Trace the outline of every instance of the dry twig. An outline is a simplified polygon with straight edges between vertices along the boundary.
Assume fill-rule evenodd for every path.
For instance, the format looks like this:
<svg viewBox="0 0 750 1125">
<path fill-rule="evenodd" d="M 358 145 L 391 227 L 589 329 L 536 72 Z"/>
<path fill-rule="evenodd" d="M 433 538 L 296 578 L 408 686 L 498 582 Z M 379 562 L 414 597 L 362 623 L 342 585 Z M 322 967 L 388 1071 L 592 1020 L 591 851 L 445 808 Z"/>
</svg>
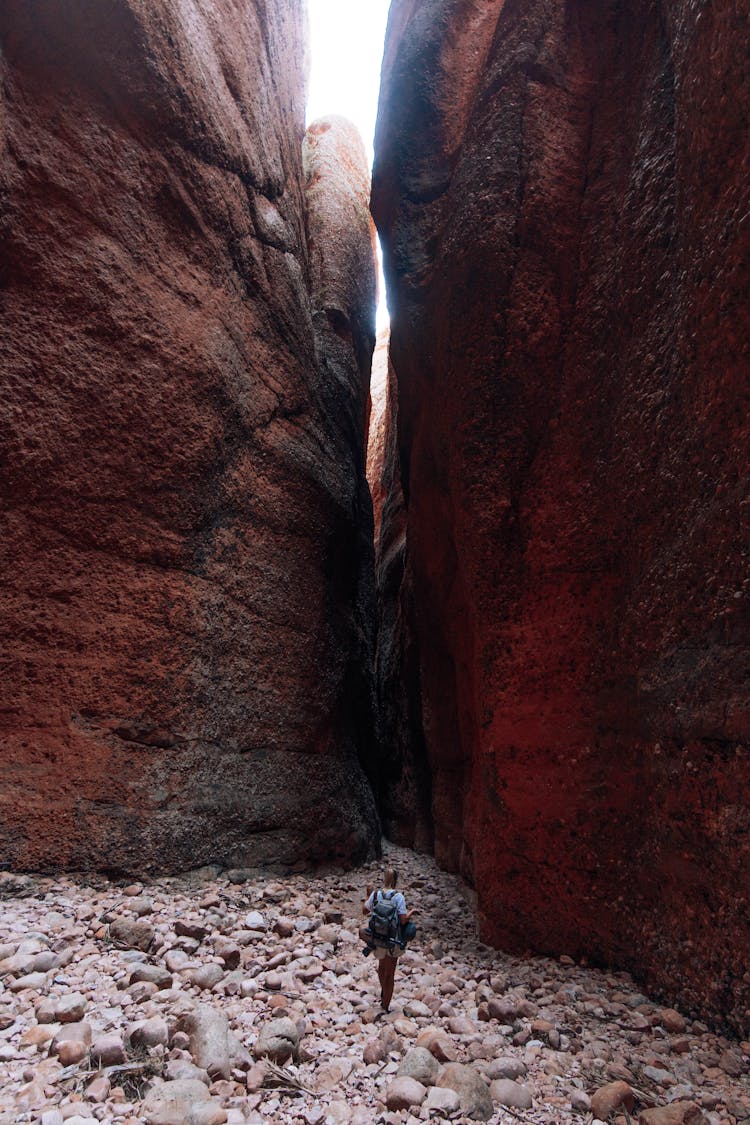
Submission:
<svg viewBox="0 0 750 1125">
<path fill-rule="evenodd" d="M 305 1093 L 315 1097 L 314 1092 L 305 1087 L 294 1075 L 273 1063 L 269 1060 L 265 1060 L 266 1066 L 266 1074 L 263 1081 L 263 1085 L 291 1093 Z"/>
<path fill-rule="evenodd" d="M 522 1114 L 513 1108 L 508 1106 L 501 1106 L 500 1108 L 501 1112 L 510 1114 L 518 1120 L 525 1121 L 526 1119 Z"/>
<path fill-rule="evenodd" d="M 656 1107 L 659 1104 L 658 1099 L 651 1094 L 642 1089 L 631 1084 L 631 1089 L 637 1101 L 641 1103 L 648 1108 Z"/>
</svg>

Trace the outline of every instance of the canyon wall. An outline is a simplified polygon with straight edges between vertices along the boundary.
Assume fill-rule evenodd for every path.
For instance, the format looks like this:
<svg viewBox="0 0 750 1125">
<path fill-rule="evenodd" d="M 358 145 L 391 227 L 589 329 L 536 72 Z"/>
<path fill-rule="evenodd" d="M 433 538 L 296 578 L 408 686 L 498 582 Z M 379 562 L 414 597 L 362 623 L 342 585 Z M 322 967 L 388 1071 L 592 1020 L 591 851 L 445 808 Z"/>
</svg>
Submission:
<svg viewBox="0 0 750 1125">
<path fill-rule="evenodd" d="M 568 4 L 551 0 L 395 0 L 390 15 L 376 143 L 373 210 L 383 243 L 392 319 L 391 358 L 397 385 L 397 463 L 405 506 L 406 554 L 423 722 L 431 773 L 436 856 L 443 865 L 462 870 L 478 888 L 481 935 L 500 946 L 587 957 L 634 970 L 645 983 L 688 1008 L 746 1031 L 750 1025 L 750 706 L 750 343 L 747 10 L 727 0 Z M 393 613 L 402 591 L 386 591 Z"/>
<path fill-rule="evenodd" d="M 299 0 L 109 0 L 5 0 L 0 11 L 0 344 L 2 439 L 0 862 L 21 868 L 175 869 L 204 863 L 289 865 L 364 858 L 377 848 L 378 824 L 366 775 L 372 751 L 372 516 L 364 475 L 364 416 L 374 331 L 375 282 L 365 153 L 344 122 L 329 122 L 329 139 L 347 159 L 302 168 L 306 44 Z"/>
<path fill-rule="evenodd" d="M 401 486 L 397 443 L 398 399 L 394 368 L 389 361 L 389 330 L 379 334 L 373 359 L 371 383 L 372 410 L 368 435 L 367 472 L 374 512 L 377 594 L 377 639 L 376 674 L 379 762 L 375 785 L 384 834 L 398 844 L 430 853 L 434 845 L 431 804 L 431 776 L 424 738 L 421 705 L 420 672 L 414 615 L 414 602 L 406 539 L 406 513 Z"/>
<path fill-rule="evenodd" d="M 376 675 L 378 707 L 379 768 L 374 779 L 383 832 L 393 843 L 431 853 L 434 845 L 432 822 L 432 778 L 426 752 L 422 718 L 422 695 L 419 683 L 419 660 L 414 619 L 414 595 L 406 545 L 406 510 L 400 484 L 397 437 L 398 421 L 398 398 L 394 369 L 388 358 L 390 335 L 387 329 L 380 334 L 373 357 L 370 390 L 372 401 L 368 446 L 368 477 L 372 499 L 377 566 L 378 605 Z"/>
</svg>

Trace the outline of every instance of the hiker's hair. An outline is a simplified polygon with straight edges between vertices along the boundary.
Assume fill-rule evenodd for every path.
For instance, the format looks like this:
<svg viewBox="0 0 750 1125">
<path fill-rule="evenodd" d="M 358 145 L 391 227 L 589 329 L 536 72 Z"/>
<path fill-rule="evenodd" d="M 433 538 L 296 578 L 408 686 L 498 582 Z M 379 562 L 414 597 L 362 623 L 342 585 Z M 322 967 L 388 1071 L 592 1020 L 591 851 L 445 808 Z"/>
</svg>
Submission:
<svg viewBox="0 0 750 1125">
<path fill-rule="evenodd" d="M 383 885 L 387 888 L 395 888 L 397 884 L 398 875 L 396 870 L 391 864 L 385 868 L 383 879 Z"/>
</svg>

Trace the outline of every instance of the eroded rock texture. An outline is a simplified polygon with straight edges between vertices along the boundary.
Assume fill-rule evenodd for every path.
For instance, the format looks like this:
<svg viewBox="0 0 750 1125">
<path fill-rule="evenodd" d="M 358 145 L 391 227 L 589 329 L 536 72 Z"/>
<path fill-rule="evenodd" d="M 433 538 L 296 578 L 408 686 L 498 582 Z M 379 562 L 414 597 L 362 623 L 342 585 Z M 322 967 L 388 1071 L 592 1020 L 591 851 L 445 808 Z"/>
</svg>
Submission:
<svg viewBox="0 0 750 1125">
<path fill-rule="evenodd" d="M 588 956 L 630 968 L 688 1007 L 747 1028 L 750 879 L 750 536 L 747 105 L 747 7 L 726 1 L 562 4 L 561 0 L 396 0 L 389 21 L 372 203 L 383 242 L 392 308 L 391 356 L 398 382 L 398 434 L 419 651 L 424 725 L 432 771 L 437 857 L 470 874 L 478 890 L 483 934 L 494 943 Z"/>
<path fill-rule="evenodd" d="M 372 407 L 368 436 L 367 475 L 372 496 L 375 532 L 377 593 L 377 645 L 376 668 L 379 758 L 376 787 L 383 829 L 389 839 L 421 851 L 433 850 L 430 771 L 423 730 L 419 661 L 414 618 L 414 602 L 406 539 L 406 513 L 401 486 L 397 439 L 398 397 L 394 370 L 388 359 L 389 333 L 387 329 L 378 338 L 372 365 L 371 389 Z"/>
<path fill-rule="evenodd" d="M 330 484 L 332 494 L 346 499 L 335 513 L 329 539 L 333 547 L 326 561 L 325 624 L 347 642 L 322 655 L 334 663 L 340 700 L 367 776 L 372 784 L 378 773 L 377 712 L 374 672 L 375 640 L 375 596 L 372 504 L 366 473 L 366 441 L 371 368 L 374 345 L 374 308 L 377 283 L 375 260 L 375 230 L 369 210 L 370 172 L 364 145 L 354 124 L 334 114 L 314 122 L 307 131 L 303 149 L 307 205 L 307 232 L 321 417 L 327 422 L 329 450 L 327 463 L 336 473 Z"/>
<path fill-rule="evenodd" d="M 0 273 L 3 448 L 0 860 L 21 867 L 171 868 L 207 862 L 287 864 L 367 855 L 377 834 L 373 802 L 358 759 L 372 691 L 365 610 L 368 560 L 359 553 L 371 528 L 363 469 L 365 370 L 374 340 L 374 288 L 370 227 L 336 234 L 334 257 L 325 259 L 326 196 L 353 198 L 366 209 L 365 164 L 355 149 L 308 194 L 318 253 L 308 255 L 305 175 L 303 169 L 304 52 L 301 5 L 294 0 L 236 4 L 228 0 L 82 0 L 71 6 L 47 0 L 7 0 L 0 11 L 2 81 L 0 169 Z M 319 306 L 321 275 L 330 276 L 349 326 L 331 371 Z M 353 292 L 350 261 L 360 264 Z"/>
</svg>

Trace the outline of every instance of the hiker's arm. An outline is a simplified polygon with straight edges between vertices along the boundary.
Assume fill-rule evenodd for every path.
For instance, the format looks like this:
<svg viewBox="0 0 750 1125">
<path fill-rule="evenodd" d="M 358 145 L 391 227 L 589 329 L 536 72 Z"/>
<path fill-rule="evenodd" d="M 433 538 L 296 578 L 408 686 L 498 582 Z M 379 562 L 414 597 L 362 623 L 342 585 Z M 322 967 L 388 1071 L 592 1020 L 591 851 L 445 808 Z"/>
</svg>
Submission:
<svg viewBox="0 0 750 1125">
<path fill-rule="evenodd" d="M 413 908 L 405 913 L 399 915 L 399 920 L 401 925 L 404 925 L 410 920 L 413 913 Z"/>
<path fill-rule="evenodd" d="M 363 902 L 362 907 L 362 912 L 364 916 L 370 912 L 367 905 L 371 896 L 373 893 L 374 889 L 373 885 L 368 885 L 366 891 L 366 896 Z"/>
</svg>

